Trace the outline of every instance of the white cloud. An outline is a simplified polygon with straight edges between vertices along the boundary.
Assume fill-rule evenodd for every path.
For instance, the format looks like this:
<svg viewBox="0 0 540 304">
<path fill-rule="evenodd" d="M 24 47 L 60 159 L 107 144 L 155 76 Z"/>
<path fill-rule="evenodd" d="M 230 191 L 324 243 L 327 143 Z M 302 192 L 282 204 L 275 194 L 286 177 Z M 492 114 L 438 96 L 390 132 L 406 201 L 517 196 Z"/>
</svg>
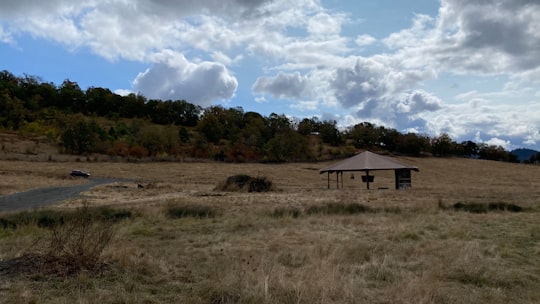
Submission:
<svg viewBox="0 0 540 304">
<path fill-rule="evenodd" d="M 128 96 L 130 94 L 135 93 L 130 90 L 122 89 L 118 89 L 114 91 L 114 93 L 119 95 L 122 96 Z"/>
<path fill-rule="evenodd" d="M 136 76 L 131 90 L 151 98 L 182 99 L 202 105 L 233 98 L 239 85 L 236 77 L 244 68 L 250 72 L 239 79 L 251 79 L 249 83 L 239 84 L 256 92 L 255 102 L 273 103 L 271 98 L 288 100 L 292 109 L 332 114 L 344 124 L 366 120 L 404 130 L 413 130 L 435 134 L 445 132 L 460 138 L 472 136 L 479 132 L 490 139 L 514 142 L 517 138 L 524 143 L 539 143 L 540 113 L 535 106 L 540 102 L 537 86 L 540 81 L 540 4 L 537 0 L 502 1 L 441 0 L 438 15 L 415 15 L 410 27 L 389 35 L 376 48 L 388 47 L 377 54 L 358 56 L 358 50 L 378 42 L 371 34 L 359 31 L 348 37 L 343 26 L 350 25 L 350 15 L 323 8 L 319 0 L 198 0 L 99 0 L 79 1 L 57 0 L 0 1 L 0 42 L 14 44 L 19 34 L 28 33 L 35 38 L 54 41 L 74 50 L 84 48 L 109 60 L 131 60 L 146 63 L 152 67 Z M 425 84 L 445 74 L 483 76 L 488 84 L 494 75 L 509 80 L 504 87 L 487 89 L 462 83 L 454 88 L 455 95 L 439 96 L 440 91 Z"/>
<path fill-rule="evenodd" d="M 366 46 L 374 43 L 376 40 L 375 38 L 369 35 L 365 34 L 361 35 L 360 35 L 356 38 L 355 43 L 359 46 Z"/>
<path fill-rule="evenodd" d="M 469 72 L 488 75 L 517 72 L 523 72 L 540 67 L 540 59 L 537 55 L 540 48 L 540 21 L 537 17 L 540 12 L 540 3 L 532 0 L 526 1 L 482 1 L 442 0 L 438 19 L 422 15 L 417 16 L 412 27 L 391 35 L 385 40 L 388 45 L 398 50 L 407 64 L 415 66 L 423 66 L 427 64 L 437 68 L 458 73 L 465 73 Z"/>
<path fill-rule="evenodd" d="M 14 42 L 13 38 L 10 33 L 5 31 L 1 24 L 0 25 L 0 42 L 8 44 L 14 44 Z"/>
<path fill-rule="evenodd" d="M 512 149 L 512 145 L 510 141 L 508 140 L 504 140 L 499 138 L 493 137 L 495 138 L 491 138 L 486 141 L 482 142 L 490 146 L 500 146 L 504 148 L 506 149 L 504 150 L 510 150 Z"/>
<path fill-rule="evenodd" d="M 217 100 L 225 100 L 233 97 L 238 85 L 236 78 L 232 76 L 224 65 L 217 63 L 204 61 L 199 63 L 189 62 L 182 54 L 166 51 L 155 57 L 156 62 L 151 68 L 147 69 L 144 73 L 140 73 L 134 81 L 134 90 L 144 93 L 147 97 L 165 100 L 186 100 L 189 102 L 203 106 L 208 106 Z"/>
<path fill-rule="evenodd" d="M 398 102 L 397 107 L 398 111 L 402 113 L 409 113 L 430 112 L 438 110 L 442 108 L 443 104 L 441 100 L 437 97 L 429 93 L 422 90 L 417 90 L 405 95 L 403 99 Z"/>
<path fill-rule="evenodd" d="M 330 15 L 326 13 L 319 13 L 309 19 L 307 27 L 307 31 L 312 35 L 317 36 L 329 36 L 338 35 L 341 31 L 341 27 L 343 20 L 342 15 Z"/>
<path fill-rule="evenodd" d="M 276 77 L 264 77 L 258 78 L 253 86 L 253 91 L 260 93 L 267 93 L 271 95 L 275 98 L 283 99 L 284 98 L 289 98 L 302 99 L 308 82 L 306 77 L 302 76 L 298 72 L 290 74 L 280 72 Z"/>
</svg>

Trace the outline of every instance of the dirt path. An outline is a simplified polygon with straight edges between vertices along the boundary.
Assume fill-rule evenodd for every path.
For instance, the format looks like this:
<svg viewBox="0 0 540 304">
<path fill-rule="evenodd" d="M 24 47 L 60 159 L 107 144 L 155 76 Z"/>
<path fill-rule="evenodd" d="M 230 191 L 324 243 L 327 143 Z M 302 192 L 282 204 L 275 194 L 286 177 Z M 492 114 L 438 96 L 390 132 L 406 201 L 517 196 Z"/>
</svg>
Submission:
<svg viewBox="0 0 540 304">
<path fill-rule="evenodd" d="M 76 198 L 81 193 L 99 185 L 117 182 L 119 179 L 94 178 L 90 178 L 88 182 L 80 185 L 56 187 L 41 188 L 12 194 L 0 197 L 0 212 L 6 212 L 27 210 L 46 206 L 61 202 L 68 199 Z"/>
</svg>

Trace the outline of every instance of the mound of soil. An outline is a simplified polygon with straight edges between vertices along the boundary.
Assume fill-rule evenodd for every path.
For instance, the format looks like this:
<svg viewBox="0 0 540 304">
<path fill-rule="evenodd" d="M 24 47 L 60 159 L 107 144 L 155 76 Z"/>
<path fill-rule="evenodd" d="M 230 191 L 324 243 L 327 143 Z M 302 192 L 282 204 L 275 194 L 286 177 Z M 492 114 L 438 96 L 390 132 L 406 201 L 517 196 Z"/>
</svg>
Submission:
<svg viewBox="0 0 540 304">
<path fill-rule="evenodd" d="M 215 191 L 241 192 L 265 192 L 274 191 L 275 187 L 273 186 L 272 182 L 265 177 L 253 177 L 246 175 L 241 174 L 228 177 L 226 181 L 223 182 L 216 186 Z"/>
</svg>

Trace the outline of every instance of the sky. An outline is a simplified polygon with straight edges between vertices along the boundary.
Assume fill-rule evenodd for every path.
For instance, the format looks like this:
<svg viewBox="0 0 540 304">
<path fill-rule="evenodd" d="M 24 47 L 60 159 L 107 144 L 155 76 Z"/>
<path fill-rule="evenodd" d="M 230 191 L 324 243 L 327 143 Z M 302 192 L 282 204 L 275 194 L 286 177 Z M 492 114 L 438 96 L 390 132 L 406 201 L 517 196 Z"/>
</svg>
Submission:
<svg viewBox="0 0 540 304">
<path fill-rule="evenodd" d="M 149 99 L 182 100 L 205 107 L 216 105 L 238 107 L 264 115 L 283 114 L 295 119 L 316 117 L 322 120 L 335 120 L 341 129 L 366 121 L 404 132 L 413 132 L 434 137 L 446 133 L 459 142 L 466 140 L 501 146 L 508 150 L 524 147 L 540 150 L 540 11 L 540 0 L 265 0 L 20 0 L 0 2 L 0 70 L 6 70 L 18 76 L 29 75 L 59 86 L 66 79 L 77 82 L 83 91 L 92 86 L 107 88 L 119 94 L 138 93 Z"/>
</svg>

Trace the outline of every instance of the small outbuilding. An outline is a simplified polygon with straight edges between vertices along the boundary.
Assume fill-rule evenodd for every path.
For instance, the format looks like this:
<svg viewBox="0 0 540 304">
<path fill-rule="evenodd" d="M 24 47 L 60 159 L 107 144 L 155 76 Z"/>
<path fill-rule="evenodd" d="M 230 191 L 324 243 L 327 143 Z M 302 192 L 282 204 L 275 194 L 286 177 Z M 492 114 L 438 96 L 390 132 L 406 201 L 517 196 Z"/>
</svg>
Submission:
<svg viewBox="0 0 540 304">
<path fill-rule="evenodd" d="M 336 173 L 336 185 L 339 189 L 340 179 L 341 174 L 341 186 L 343 189 L 343 172 L 365 172 L 365 175 L 362 175 L 362 181 L 366 183 L 368 190 L 370 183 L 374 183 L 374 176 L 369 174 L 371 171 L 386 170 L 395 170 L 395 189 L 402 189 L 409 188 L 412 186 L 411 171 L 419 171 L 418 167 L 405 164 L 400 162 L 394 158 L 381 155 L 369 151 L 365 151 L 329 167 L 320 170 L 320 174 L 327 173 L 328 175 L 328 188 L 330 188 L 330 173 Z"/>
</svg>

